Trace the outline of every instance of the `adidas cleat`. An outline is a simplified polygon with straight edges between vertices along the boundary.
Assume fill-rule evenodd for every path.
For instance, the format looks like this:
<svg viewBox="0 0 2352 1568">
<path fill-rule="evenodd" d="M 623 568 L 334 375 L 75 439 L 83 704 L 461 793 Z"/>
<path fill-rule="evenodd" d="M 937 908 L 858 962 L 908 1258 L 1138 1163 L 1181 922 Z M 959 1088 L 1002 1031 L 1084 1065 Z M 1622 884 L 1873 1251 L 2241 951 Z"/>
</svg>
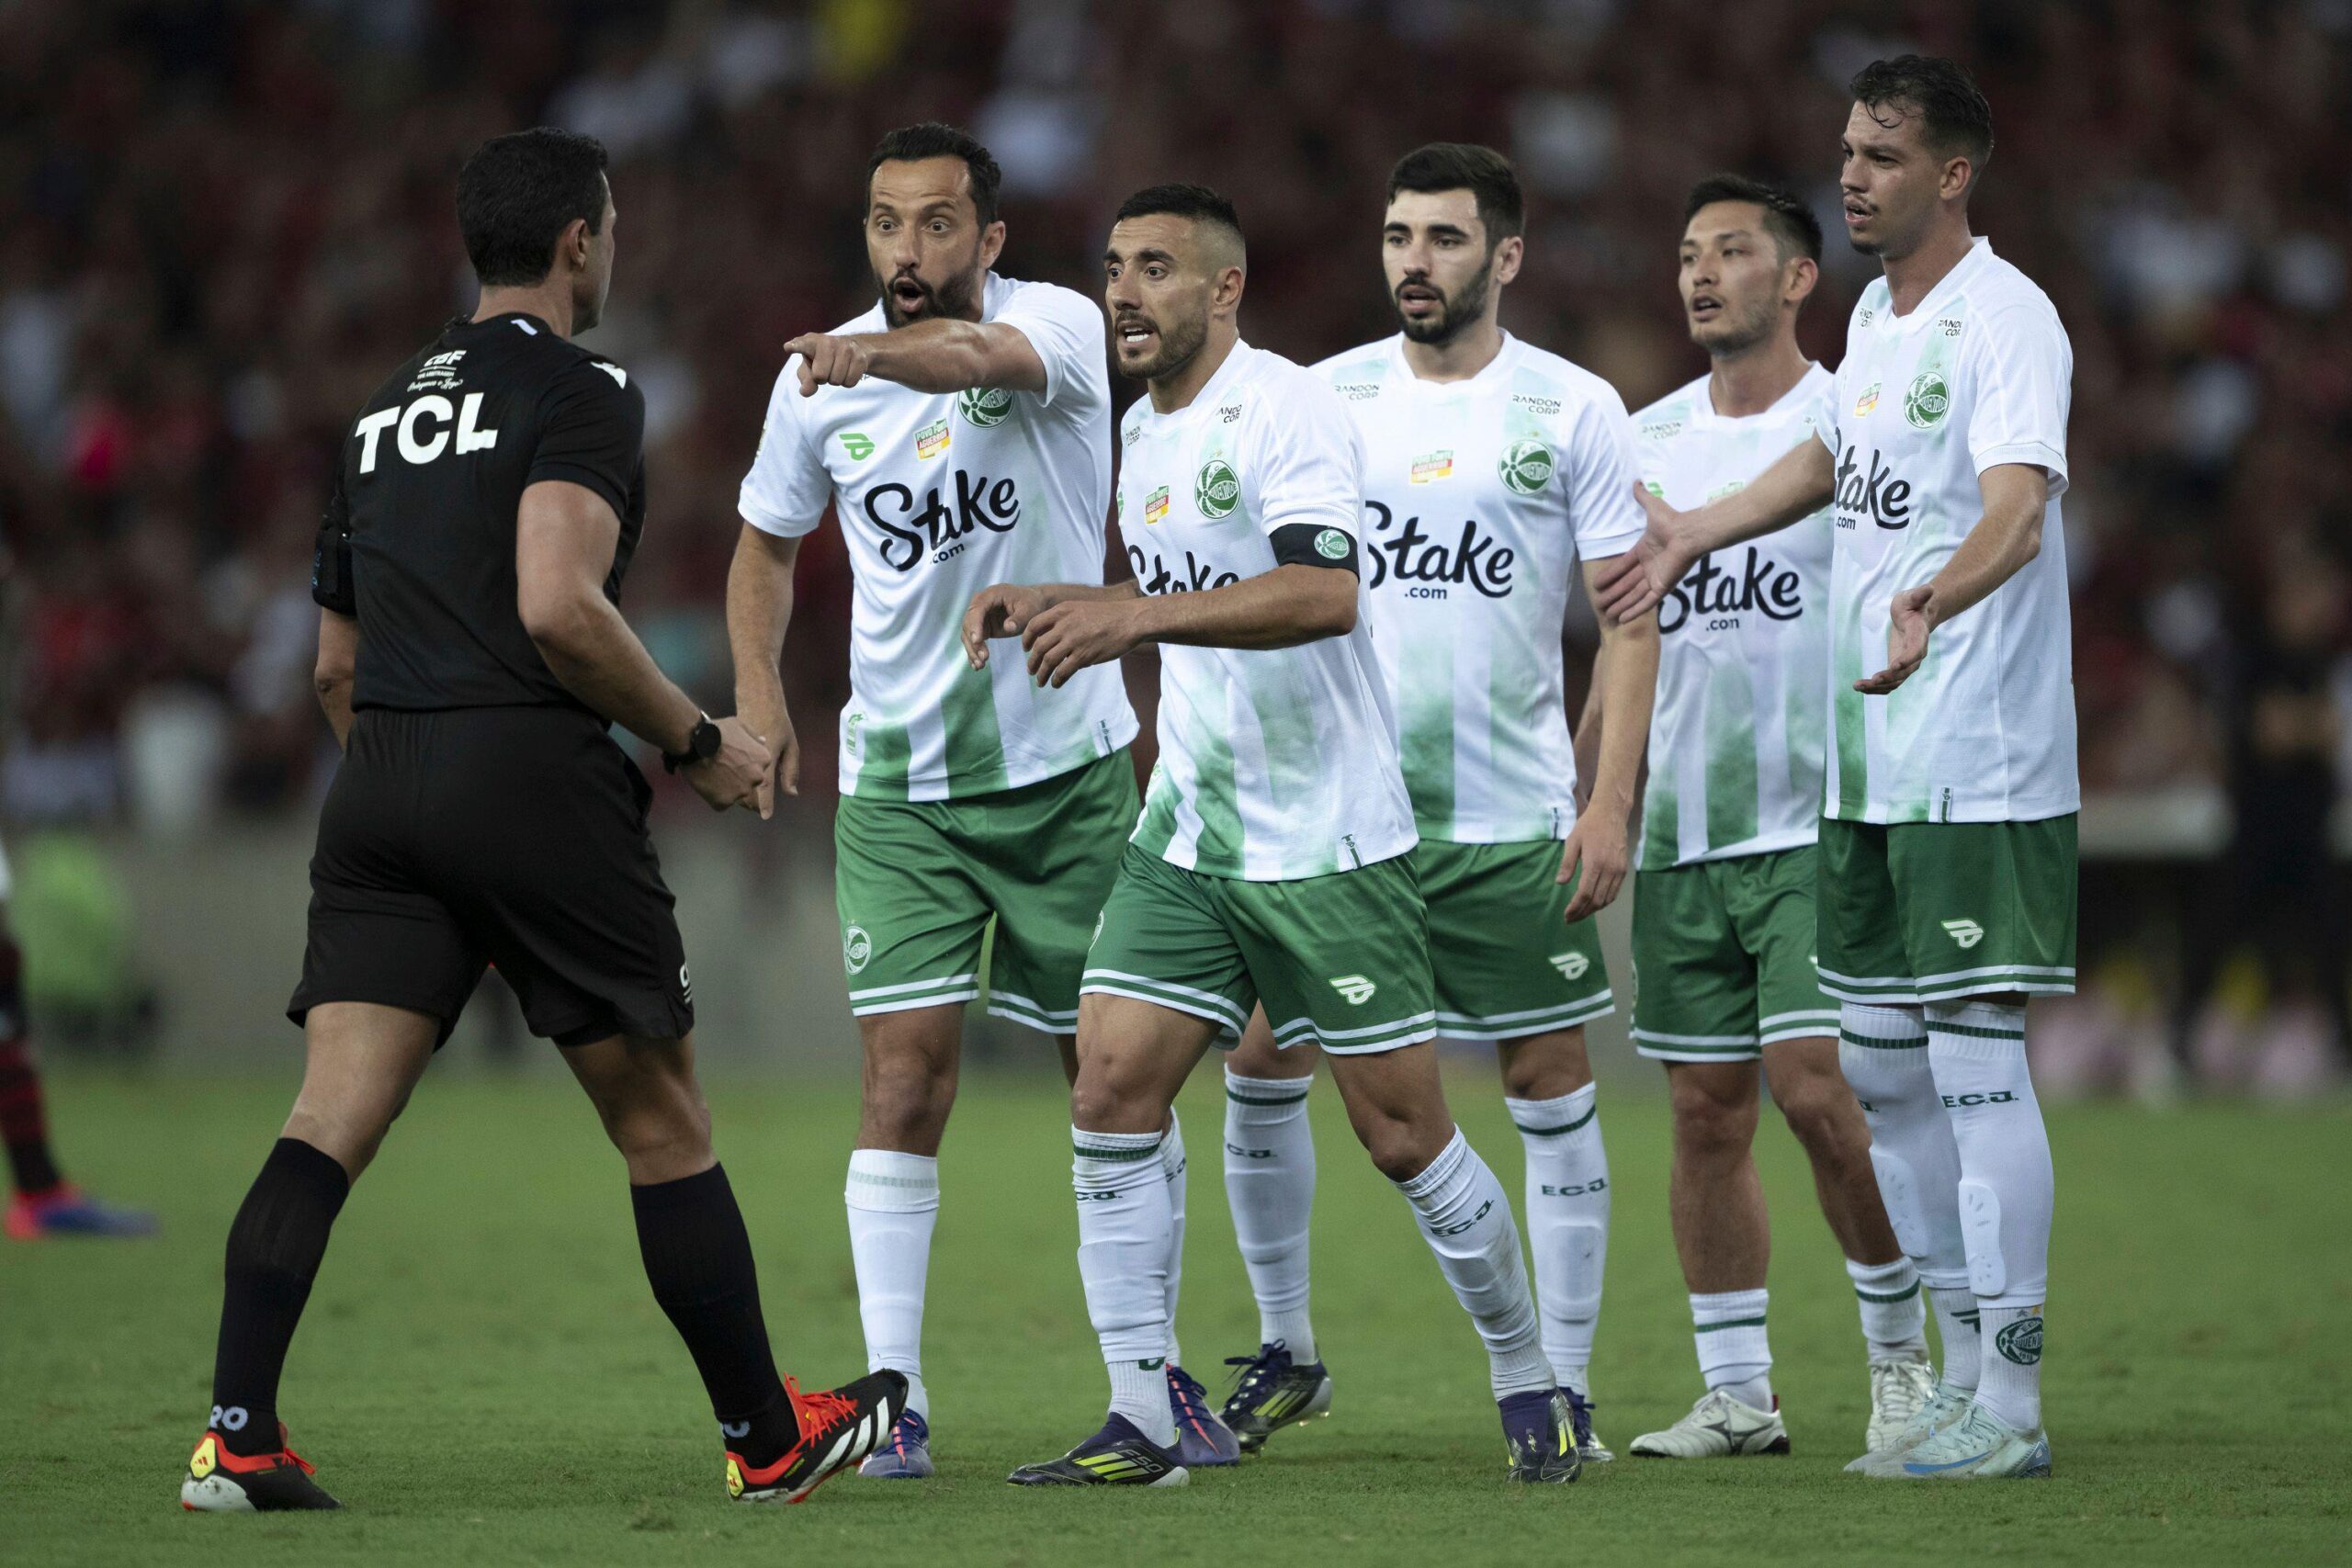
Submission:
<svg viewBox="0 0 2352 1568">
<path fill-rule="evenodd" d="M 1690 1411 L 1668 1428 L 1638 1437 L 1629 1448 L 1633 1455 L 1650 1458 L 1699 1459 L 1764 1454 L 1787 1455 L 1792 1448 L 1775 1397 L 1772 1410 L 1759 1410 L 1721 1389 L 1713 1389 L 1700 1399 Z"/>
<path fill-rule="evenodd" d="M 923 1416 L 910 1408 L 899 1415 L 890 1429 L 888 1440 L 863 1461 L 858 1472 L 862 1477 L 909 1480 L 929 1478 L 936 1473 L 929 1450 L 929 1428 Z"/>
<path fill-rule="evenodd" d="M 741 1502 L 801 1503 L 829 1477 L 857 1463 L 882 1446 L 893 1431 L 910 1392 L 906 1378 L 898 1371 L 884 1369 L 834 1390 L 802 1395 L 790 1377 L 783 1382 L 801 1434 L 793 1448 L 767 1467 L 752 1468 L 732 1450 L 727 1454 L 726 1483 L 729 1497 Z"/>
<path fill-rule="evenodd" d="M 227 1512 L 324 1510 L 340 1508 L 340 1503 L 313 1481 L 314 1467 L 286 1446 L 286 1428 L 279 1427 L 280 1449 L 266 1454 L 249 1456 L 233 1455 L 217 1431 L 209 1429 L 195 1449 L 180 1490 L 180 1503 L 185 1510 Z"/>
<path fill-rule="evenodd" d="M 1580 1474 L 1584 1464 L 1576 1442 L 1574 1416 L 1567 1393 L 1556 1388 L 1547 1393 L 1515 1395 L 1499 1403 L 1510 1459 L 1510 1480 L 1521 1483 L 1572 1483 Z"/>
<path fill-rule="evenodd" d="M 1123 1416 L 1112 1413 L 1100 1431 L 1059 1459 L 1022 1466 L 1008 1475 L 1009 1483 L 1032 1486 L 1095 1485 L 1180 1486 L 1188 1483 L 1190 1474 L 1175 1452 L 1153 1442 Z"/>
<path fill-rule="evenodd" d="M 1871 1415 L 1866 1429 L 1866 1448 L 1869 1452 L 1900 1451 L 1895 1440 L 1935 1398 L 1937 1380 L 1930 1361 L 1924 1352 L 1914 1356 L 1873 1360 L 1870 1363 Z"/>
<path fill-rule="evenodd" d="M 1973 1390 L 1956 1390 L 1939 1382 L 1929 1399 L 1888 1441 L 1885 1447 L 1864 1454 L 1846 1464 L 1846 1472 L 1883 1478 L 1900 1473 L 1895 1467 L 1904 1455 L 1947 1428 L 1958 1424 L 1973 1405 Z"/>
<path fill-rule="evenodd" d="M 1238 1464 L 1241 1451 L 1238 1437 L 1209 1406 L 1207 1390 L 1196 1380 L 1171 1360 L 1167 1369 L 1170 1406 L 1179 1435 L 1176 1450 L 1180 1462 L 1188 1469 L 1224 1467 Z"/>
<path fill-rule="evenodd" d="M 152 1235 L 158 1229 L 154 1216 L 147 1212 L 107 1204 L 67 1184 L 36 1196 L 11 1194 L 6 1211 L 4 1232 L 9 1239 L 20 1241 L 65 1236 L 132 1237 Z"/>
<path fill-rule="evenodd" d="M 1580 1461 L 1585 1463 L 1604 1463 L 1613 1461 L 1614 1454 L 1596 1435 L 1592 1416 L 1595 1405 L 1577 1390 L 1563 1385 L 1562 1391 L 1569 1400 L 1572 1420 L 1572 1431 Z"/>
<path fill-rule="evenodd" d="M 1238 1368 L 1235 1388 L 1220 1413 L 1223 1423 L 1234 1433 L 1240 1453 L 1253 1454 L 1261 1450 L 1271 1434 L 1281 1427 L 1328 1415 L 1333 1393 L 1333 1382 L 1321 1361 L 1300 1364 L 1294 1360 L 1284 1344 L 1262 1344 L 1257 1355 L 1227 1359 L 1226 1365 Z"/>
<path fill-rule="evenodd" d="M 1875 1473 L 1903 1479 L 2046 1479 L 2052 1474 L 2052 1455 L 2045 1431 L 2015 1428 L 1978 1405 L 1973 1405 L 1962 1419 L 1896 1458 L 1891 1469 Z"/>
</svg>

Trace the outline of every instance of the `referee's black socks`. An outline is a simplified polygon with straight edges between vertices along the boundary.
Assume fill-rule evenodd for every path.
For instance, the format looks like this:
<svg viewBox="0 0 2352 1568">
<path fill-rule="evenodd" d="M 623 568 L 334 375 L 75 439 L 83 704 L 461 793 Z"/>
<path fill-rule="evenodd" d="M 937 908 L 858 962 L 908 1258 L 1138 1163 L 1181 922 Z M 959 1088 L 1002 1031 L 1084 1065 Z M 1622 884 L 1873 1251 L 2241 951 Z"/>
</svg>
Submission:
<svg viewBox="0 0 2352 1568">
<path fill-rule="evenodd" d="M 237 1213 L 228 1238 L 210 1425 L 232 1452 L 243 1456 L 274 1452 L 282 1446 L 275 1402 L 285 1357 L 312 1285 L 334 1223 L 349 1192 L 350 1181 L 338 1161 L 303 1141 L 283 1137 L 277 1142 Z"/>
<path fill-rule="evenodd" d="M 705 1172 L 677 1180 L 630 1188 L 642 1258 L 656 1300 L 680 1332 L 703 1379 L 729 1450 L 755 1469 L 771 1465 L 798 1441 L 797 1420 L 783 1390 L 764 1325 L 749 1235 L 722 1167 L 715 1165 Z"/>
</svg>

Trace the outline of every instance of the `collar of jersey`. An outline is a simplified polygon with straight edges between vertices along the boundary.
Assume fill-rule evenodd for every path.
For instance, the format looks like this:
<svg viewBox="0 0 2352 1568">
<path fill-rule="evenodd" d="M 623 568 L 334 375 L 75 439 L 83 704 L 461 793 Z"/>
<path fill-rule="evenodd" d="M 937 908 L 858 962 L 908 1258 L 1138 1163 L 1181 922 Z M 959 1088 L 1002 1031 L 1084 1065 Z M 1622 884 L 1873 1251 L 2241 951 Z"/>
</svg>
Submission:
<svg viewBox="0 0 2352 1568">
<path fill-rule="evenodd" d="M 1469 378 L 1443 383 L 1417 377 L 1404 356 L 1405 336 L 1400 331 L 1388 341 L 1388 367 L 1391 377 L 1402 384 L 1436 398 L 1468 395 L 1509 373 L 1520 356 L 1522 343 L 1506 330 L 1502 333 L 1502 344 L 1496 355 Z"/>
<path fill-rule="evenodd" d="M 503 312 L 476 321 L 468 316 L 455 317 L 445 330 L 445 335 L 462 331 L 481 329 L 485 330 L 508 322 L 526 322 L 538 333 L 551 337 L 555 335 L 549 323 L 534 313 L 517 310 Z"/>
<path fill-rule="evenodd" d="M 1882 279 L 1882 294 L 1888 303 L 1879 313 L 1877 326 L 1883 333 L 1909 333 L 1932 318 L 1951 293 L 1994 254 L 1989 236 L 1973 236 L 1969 253 L 1949 271 L 1908 313 L 1898 317 L 1891 310 L 1891 291 L 1885 289 Z"/>
<path fill-rule="evenodd" d="M 1164 414 L 1160 413 L 1152 406 L 1148 390 L 1136 405 L 1143 410 L 1146 424 L 1174 425 L 1186 422 L 1200 410 L 1211 406 L 1221 398 L 1225 390 L 1240 374 L 1246 361 L 1255 356 L 1257 351 L 1237 335 L 1233 347 L 1216 371 L 1184 408 Z"/>
<path fill-rule="evenodd" d="M 1724 416 L 1716 412 L 1712 402 L 1711 374 L 1698 378 L 1691 386 L 1692 426 L 1736 429 L 1797 412 L 1817 376 L 1829 375 L 1817 362 L 1808 360 L 1808 371 L 1768 409 L 1746 416 Z"/>
</svg>

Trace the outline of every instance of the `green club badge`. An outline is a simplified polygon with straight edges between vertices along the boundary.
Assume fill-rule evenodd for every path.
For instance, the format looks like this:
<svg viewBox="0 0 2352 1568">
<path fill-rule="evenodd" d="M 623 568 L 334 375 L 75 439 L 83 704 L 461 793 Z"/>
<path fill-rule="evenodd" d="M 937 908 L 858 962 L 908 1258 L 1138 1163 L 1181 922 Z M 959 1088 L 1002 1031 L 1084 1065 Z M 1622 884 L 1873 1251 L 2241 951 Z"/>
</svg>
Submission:
<svg viewBox="0 0 2352 1568">
<path fill-rule="evenodd" d="M 2041 1357 L 2044 1325 L 2042 1317 L 2036 1315 L 2016 1320 L 2000 1330 L 1996 1338 L 1996 1346 L 2002 1357 L 2015 1364 L 2028 1366 L 2037 1364 Z"/>
<path fill-rule="evenodd" d="M 843 962 L 847 973 L 854 976 L 863 971 L 872 956 L 872 942 L 869 935 L 862 926 L 852 924 L 845 930 L 843 942 Z"/>
<path fill-rule="evenodd" d="M 1928 429 L 1939 423 L 1950 410 L 1951 398 L 1947 381 L 1940 371 L 1928 369 L 1912 382 L 1905 400 L 1905 414 L 1907 421 L 1917 428 Z"/>
<path fill-rule="evenodd" d="M 958 400 L 958 410 L 968 423 L 978 427 L 991 427 L 1001 424 L 1010 415 L 1012 395 L 1009 389 L 996 388 L 974 388 L 962 392 Z"/>
<path fill-rule="evenodd" d="M 1240 486 L 1237 474 L 1230 465 L 1222 458 L 1212 458 L 1201 468 L 1196 478 L 1195 491 L 1196 508 L 1205 519 L 1221 519 L 1230 514 L 1238 504 Z"/>
<path fill-rule="evenodd" d="M 1314 547 L 1319 555 L 1335 561 L 1344 558 L 1348 552 L 1350 542 L 1348 536 L 1337 528 L 1326 528 L 1317 534 L 1314 541 Z"/>
<path fill-rule="evenodd" d="M 1498 466 L 1499 477 L 1510 489 L 1521 495 L 1539 494 L 1550 482 L 1555 470 L 1555 460 L 1551 449 L 1540 441 L 1527 437 L 1513 443 L 1502 453 Z"/>
</svg>

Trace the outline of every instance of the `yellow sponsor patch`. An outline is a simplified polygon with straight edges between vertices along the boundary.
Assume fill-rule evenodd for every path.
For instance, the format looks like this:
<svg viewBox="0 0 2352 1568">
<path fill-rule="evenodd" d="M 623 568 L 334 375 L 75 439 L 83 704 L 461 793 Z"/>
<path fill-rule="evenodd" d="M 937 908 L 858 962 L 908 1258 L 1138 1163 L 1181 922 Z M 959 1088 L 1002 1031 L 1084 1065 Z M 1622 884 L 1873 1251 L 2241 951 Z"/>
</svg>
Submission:
<svg viewBox="0 0 2352 1568">
<path fill-rule="evenodd" d="M 1169 487 L 1164 485 L 1152 490 L 1146 497 L 1144 519 L 1147 525 L 1155 525 L 1165 516 L 1170 508 L 1170 493 Z"/>
<path fill-rule="evenodd" d="M 1450 479 L 1453 471 L 1453 452 L 1448 449 L 1427 454 L 1413 460 L 1409 472 L 1409 483 L 1421 484 Z"/>
<path fill-rule="evenodd" d="M 217 1466 L 216 1438 L 209 1433 L 200 1442 L 190 1461 L 189 1472 L 195 1478 L 200 1480 L 207 1478 Z"/>
<path fill-rule="evenodd" d="M 916 434 L 918 459 L 929 459 L 947 450 L 952 443 L 948 419 L 942 418 L 918 430 Z"/>
<path fill-rule="evenodd" d="M 1856 417 L 1865 417 L 1874 410 L 1879 400 L 1880 383 L 1872 382 L 1857 398 L 1854 412 Z"/>
</svg>

